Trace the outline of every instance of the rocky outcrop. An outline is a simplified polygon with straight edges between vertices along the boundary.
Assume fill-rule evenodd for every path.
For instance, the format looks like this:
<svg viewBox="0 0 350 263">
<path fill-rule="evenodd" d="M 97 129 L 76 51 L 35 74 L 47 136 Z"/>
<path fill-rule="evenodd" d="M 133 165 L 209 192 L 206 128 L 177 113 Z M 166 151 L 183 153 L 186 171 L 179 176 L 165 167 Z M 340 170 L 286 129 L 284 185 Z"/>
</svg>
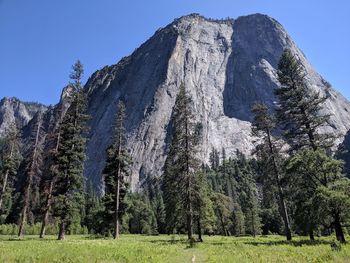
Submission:
<svg viewBox="0 0 350 263">
<path fill-rule="evenodd" d="M 285 48 L 289 48 L 301 60 L 307 74 L 307 81 L 310 88 L 328 96 L 324 111 L 331 115 L 330 125 L 326 129 L 340 135 L 338 140 L 339 144 L 350 128 L 350 103 L 316 72 L 307 60 L 305 56 L 278 22 L 267 16 L 258 14 L 225 20 L 216 20 L 208 19 L 196 14 L 179 18 L 164 28 L 160 29 L 131 55 L 122 59 L 118 64 L 106 67 L 92 74 L 85 87 L 89 100 L 88 111 L 91 116 L 89 137 L 87 143 L 87 158 L 85 164 L 85 174 L 97 187 L 101 186 L 101 175 L 105 159 L 105 150 L 110 143 L 113 132 L 113 126 L 118 100 L 122 99 L 126 105 L 127 118 L 126 122 L 127 144 L 133 159 L 131 182 L 132 188 L 136 191 L 147 175 L 160 176 L 167 154 L 170 137 L 171 115 L 180 84 L 184 83 L 193 101 L 192 107 L 196 121 L 202 124 L 202 139 L 198 154 L 206 162 L 213 148 L 220 150 L 224 148 L 228 156 L 234 156 L 237 150 L 250 155 L 254 140 L 251 136 L 251 124 L 252 116 L 250 109 L 253 103 L 257 101 L 267 103 L 270 107 L 274 107 L 275 99 L 272 92 L 278 85 L 276 69 L 280 55 Z M 21 114 L 9 113 L 5 116 L 22 116 L 24 126 L 33 115 L 21 110 Z M 16 112 L 13 106 L 6 106 L 7 112 Z M 69 97 L 69 90 L 63 91 L 63 97 Z"/>
<path fill-rule="evenodd" d="M 37 103 L 23 102 L 16 98 L 10 98 L 4 97 L 0 102 L 0 138 L 4 136 L 11 123 L 16 123 L 17 127 L 21 129 L 26 126 L 38 111 L 46 111 L 47 107 L 41 104 Z"/>
</svg>

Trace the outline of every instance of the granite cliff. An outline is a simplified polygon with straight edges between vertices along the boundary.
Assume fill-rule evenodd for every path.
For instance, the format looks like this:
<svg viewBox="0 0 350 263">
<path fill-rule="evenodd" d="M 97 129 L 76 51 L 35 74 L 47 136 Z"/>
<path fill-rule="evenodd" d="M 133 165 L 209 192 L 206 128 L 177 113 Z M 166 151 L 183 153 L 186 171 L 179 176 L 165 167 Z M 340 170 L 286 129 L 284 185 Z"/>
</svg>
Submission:
<svg viewBox="0 0 350 263">
<path fill-rule="evenodd" d="M 167 154 L 170 132 L 170 122 L 175 99 L 181 82 L 185 83 L 188 92 L 192 98 L 196 121 L 203 125 L 203 136 L 199 153 L 203 160 L 208 160 L 211 150 L 224 148 L 228 156 L 233 156 L 237 149 L 246 154 L 250 154 L 253 140 L 250 134 L 252 115 L 250 111 L 251 105 L 257 101 L 267 103 L 270 107 L 274 107 L 273 91 L 278 85 L 276 70 L 279 57 L 285 48 L 289 48 L 301 60 L 307 74 L 307 81 L 310 88 L 319 91 L 328 97 L 324 111 L 332 115 L 328 129 L 339 135 L 338 143 L 342 142 L 344 135 L 350 130 L 350 103 L 314 70 L 303 53 L 296 45 L 283 27 L 275 20 L 265 15 L 257 14 L 241 17 L 236 19 L 218 20 L 208 19 L 197 14 L 193 14 L 178 19 L 164 28 L 160 29 L 148 40 L 129 56 L 122 59 L 118 64 L 105 67 L 95 72 L 89 79 L 85 86 L 89 101 L 88 111 L 91 116 L 90 124 L 91 128 L 87 145 L 87 158 L 85 164 L 85 175 L 94 182 L 96 186 L 101 186 L 101 174 L 104 164 L 106 147 L 110 144 L 117 101 L 121 99 L 125 101 L 127 113 L 126 127 L 127 133 L 127 144 L 134 161 L 132 169 L 131 183 L 134 190 L 138 188 L 144 179 L 149 175 L 160 176 Z M 24 116 L 22 124 L 26 124 L 33 114 L 29 114 L 14 115 Z M 4 124 L 3 109 L 0 113 L 0 128 Z"/>
</svg>

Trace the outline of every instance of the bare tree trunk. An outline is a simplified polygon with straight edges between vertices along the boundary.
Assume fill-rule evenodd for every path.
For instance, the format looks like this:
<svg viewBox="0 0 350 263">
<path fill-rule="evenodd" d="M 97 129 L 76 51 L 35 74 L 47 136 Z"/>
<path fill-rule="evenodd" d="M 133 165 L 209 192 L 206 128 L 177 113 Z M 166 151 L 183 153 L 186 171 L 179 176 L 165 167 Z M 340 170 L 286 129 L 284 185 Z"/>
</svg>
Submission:
<svg viewBox="0 0 350 263">
<path fill-rule="evenodd" d="M 20 222 L 19 227 L 19 231 L 18 236 L 23 239 L 24 233 L 24 226 L 26 222 L 27 212 L 28 212 L 32 185 L 33 177 L 35 174 L 35 170 L 38 164 L 37 162 L 39 141 L 41 126 L 41 120 L 39 120 L 36 132 L 35 142 L 34 145 L 32 158 L 30 162 L 30 169 L 27 173 L 27 179 L 24 191 L 24 204 L 22 210 Z"/>
<path fill-rule="evenodd" d="M 201 222 L 200 217 L 198 217 L 197 222 L 198 234 L 198 238 L 199 242 L 203 242 L 202 235 Z"/>
<path fill-rule="evenodd" d="M 120 196 L 120 183 L 119 176 L 117 176 L 116 194 L 115 195 L 115 213 L 114 228 L 114 232 L 113 237 L 114 239 L 118 239 L 119 237 L 119 206 L 120 200 L 119 202 Z M 120 166 L 119 169 L 118 167 L 119 171 L 120 171 Z M 119 172 L 118 173 L 119 175 Z"/>
<path fill-rule="evenodd" d="M 335 216 L 334 225 L 335 230 L 336 234 L 336 237 L 339 242 L 344 243 L 346 242 L 343 230 L 341 224 L 340 220 L 339 215 L 337 215 Z"/>
<path fill-rule="evenodd" d="M 311 241 L 315 240 L 313 228 L 311 227 L 310 226 L 309 232 L 309 236 L 310 240 L 313 240 Z"/>
<path fill-rule="evenodd" d="M 28 178 L 25 188 L 24 199 L 24 204 L 22 210 L 20 219 L 19 230 L 18 234 L 19 238 L 23 238 L 24 234 L 24 226 L 26 222 L 28 207 L 29 209 L 29 203 L 30 195 L 32 180 L 32 173 L 30 172 L 29 171 Z"/>
<path fill-rule="evenodd" d="M 222 214 L 220 210 L 217 212 L 219 212 L 220 220 L 225 237 L 226 236 L 228 236 L 228 232 L 226 228 L 224 223 Z"/>
<path fill-rule="evenodd" d="M 10 171 L 6 170 L 3 183 L 2 188 L 0 194 L 0 210 L 1 212 L 3 201 L 3 200 L 6 190 L 8 178 L 9 172 Z"/>
<path fill-rule="evenodd" d="M 51 207 L 51 204 L 53 196 L 52 194 L 55 182 L 55 175 L 52 169 L 50 172 L 51 174 L 50 183 L 48 191 L 47 199 L 46 200 L 44 213 L 41 230 L 40 234 L 40 238 L 44 238 L 45 237 L 46 227 L 48 220 Z M 54 150 L 54 154 L 57 154 L 61 136 L 60 137 L 60 132 L 58 132 L 57 137 L 56 145 Z M 53 167 L 52 165 L 51 168 Z"/>
<path fill-rule="evenodd" d="M 254 213 L 252 208 L 251 210 L 251 214 L 252 226 L 253 236 L 255 239 L 256 235 L 256 231 L 255 222 L 255 218 Z"/>
<path fill-rule="evenodd" d="M 58 236 L 58 240 L 64 240 L 65 238 L 65 232 L 66 224 L 63 220 L 60 225 L 59 233 Z"/>
<path fill-rule="evenodd" d="M 45 237 L 46 227 L 49 217 L 50 210 L 51 206 L 52 194 L 54 182 L 53 179 L 52 179 L 50 183 L 49 190 L 45 205 L 44 217 L 43 218 L 42 225 L 40 233 L 40 238 L 44 238 Z"/>
<path fill-rule="evenodd" d="M 191 240 L 193 236 L 193 224 L 192 209 L 190 204 L 189 206 L 189 211 L 187 217 L 187 225 L 188 239 Z"/>
<path fill-rule="evenodd" d="M 280 181 L 280 176 L 277 164 L 275 157 L 275 153 L 271 139 L 271 137 L 270 130 L 267 130 L 267 134 L 268 138 L 269 148 L 273 163 L 273 166 L 276 184 L 277 184 L 279 200 L 279 209 L 282 216 L 284 222 L 286 239 L 288 240 L 292 240 L 291 230 L 288 212 L 285 201 L 284 196 L 283 190 Z"/>
<path fill-rule="evenodd" d="M 118 144 L 117 155 L 119 159 L 117 165 L 117 173 L 115 176 L 116 185 L 115 192 L 115 205 L 114 224 L 114 230 L 113 237 L 114 239 L 118 239 L 120 230 L 119 229 L 119 217 L 120 197 L 120 180 L 121 166 L 120 161 L 122 137 L 122 136 L 120 132 L 118 139 Z"/>
<path fill-rule="evenodd" d="M 58 240 L 64 240 L 65 238 L 65 233 L 67 225 L 67 215 L 65 211 L 61 215 L 61 220 L 59 232 L 58 236 Z M 64 199 L 63 204 L 64 202 L 64 206 L 67 210 L 67 198 L 65 195 Z M 68 180 L 66 181 L 67 185 L 68 185 Z M 67 175 L 66 176 L 67 178 Z"/>
<path fill-rule="evenodd" d="M 186 172 L 188 183 L 187 188 L 188 186 L 187 193 L 187 221 L 187 229 L 188 239 L 192 241 L 193 235 L 193 218 L 192 197 L 192 180 L 190 170 L 190 166 L 189 161 L 190 163 L 189 156 L 189 137 L 188 120 L 187 107 L 185 107 L 185 114 L 186 118 L 185 123 L 185 140 L 186 168 Z"/>
</svg>

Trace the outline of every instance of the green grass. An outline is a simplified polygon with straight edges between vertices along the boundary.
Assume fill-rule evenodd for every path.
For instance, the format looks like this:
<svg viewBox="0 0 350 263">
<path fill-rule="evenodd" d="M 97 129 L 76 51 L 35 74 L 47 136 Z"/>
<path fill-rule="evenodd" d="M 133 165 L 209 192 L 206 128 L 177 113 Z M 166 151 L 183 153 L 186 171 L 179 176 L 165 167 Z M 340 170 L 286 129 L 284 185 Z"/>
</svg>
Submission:
<svg viewBox="0 0 350 263">
<path fill-rule="evenodd" d="M 195 256 L 195 262 L 237 262 L 241 263 L 250 262 L 350 262 L 350 244 L 342 245 L 341 251 L 332 251 L 331 245 L 333 237 L 319 239 L 313 242 L 301 237 L 297 237 L 291 242 L 285 241 L 283 237 L 278 236 L 258 237 L 204 237 L 204 243 L 198 244 L 193 248 L 189 248 L 184 236 L 156 236 L 122 235 L 120 239 L 116 241 L 109 239 L 97 239 L 87 236 L 67 236 L 65 241 L 57 241 L 53 235 L 44 240 L 40 240 L 35 236 L 27 236 L 23 241 L 10 236 L 0 236 L 0 262 L 82 262 L 164 262 L 192 262 L 192 257 Z"/>
</svg>

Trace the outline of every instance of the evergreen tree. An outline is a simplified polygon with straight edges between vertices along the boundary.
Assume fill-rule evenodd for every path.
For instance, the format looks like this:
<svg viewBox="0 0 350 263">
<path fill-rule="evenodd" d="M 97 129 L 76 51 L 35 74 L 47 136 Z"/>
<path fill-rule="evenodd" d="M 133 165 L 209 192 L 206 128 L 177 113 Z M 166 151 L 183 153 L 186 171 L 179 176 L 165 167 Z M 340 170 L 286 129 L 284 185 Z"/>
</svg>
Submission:
<svg viewBox="0 0 350 263">
<path fill-rule="evenodd" d="M 181 218 L 185 218 L 187 234 L 189 240 L 193 240 L 193 232 L 195 208 L 195 196 L 200 196 L 195 192 L 199 189 L 196 185 L 198 181 L 196 177 L 199 170 L 200 164 L 196 157 L 196 147 L 199 142 L 200 133 L 197 133 L 199 125 L 196 125 L 193 121 L 194 118 L 191 111 L 191 98 L 186 93 L 185 84 L 181 84 L 179 92 L 177 96 L 173 112 L 172 121 L 172 139 L 168 156 L 165 164 L 164 187 L 164 198 L 166 210 L 166 214 L 169 230 L 172 231 L 178 227 L 178 223 L 182 222 Z"/>
<path fill-rule="evenodd" d="M 83 67 L 79 60 L 74 65 L 70 77 L 73 82 L 70 84 L 72 88 L 72 102 L 65 115 L 59 129 L 60 139 L 57 151 L 57 176 L 55 185 L 56 207 L 55 211 L 60 220 L 60 228 L 58 236 L 58 240 L 63 240 L 67 229 L 74 220 L 77 220 L 84 203 L 84 191 L 83 164 L 85 156 L 85 139 L 83 135 L 86 130 L 86 124 L 88 117 L 86 114 L 87 103 L 87 99 L 82 86 L 81 79 L 83 72 Z"/>
<path fill-rule="evenodd" d="M 226 155 L 226 151 L 224 147 L 222 147 L 222 152 L 221 150 L 222 157 L 221 155 L 222 159 L 222 163 L 225 163 L 226 161 L 227 156 Z"/>
<path fill-rule="evenodd" d="M 245 165 L 241 172 L 243 176 L 242 177 L 240 183 L 240 192 L 239 194 L 240 202 L 245 219 L 245 227 L 246 233 L 253 235 L 255 237 L 256 235 L 261 233 L 261 226 L 260 209 L 258 201 L 258 197 L 256 183 L 253 172 L 249 165 Z"/>
<path fill-rule="evenodd" d="M 262 165 L 260 166 L 264 172 L 264 174 L 267 178 L 271 173 L 273 177 L 273 182 L 277 191 L 279 199 L 279 208 L 282 219 L 283 218 L 285 230 L 285 233 L 287 240 L 291 240 L 292 238 L 288 212 L 286 204 L 285 195 L 282 187 L 281 178 L 281 166 L 280 147 L 272 135 L 275 128 L 275 121 L 273 117 L 269 114 L 267 106 L 263 104 L 255 104 L 252 109 L 252 111 L 255 115 L 254 120 L 252 124 L 252 132 L 253 136 L 258 137 L 262 142 L 256 146 L 255 152 L 259 160 Z"/>
<path fill-rule="evenodd" d="M 202 236 L 202 232 L 205 231 L 209 232 L 213 232 L 212 226 L 215 220 L 214 215 L 213 205 L 210 198 L 211 194 L 207 180 L 207 176 L 204 171 L 200 171 L 195 174 L 194 178 L 194 182 L 193 201 L 194 218 L 197 224 L 198 241 L 203 242 Z"/>
<path fill-rule="evenodd" d="M 107 150 L 107 156 L 106 165 L 104 171 L 105 195 L 103 200 L 105 208 L 107 222 L 113 222 L 113 238 L 115 239 L 119 238 L 120 226 L 120 221 L 122 210 L 121 208 L 128 184 L 126 179 L 130 172 L 131 159 L 128 154 L 125 145 L 125 128 L 124 124 L 125 120 L 125 107 L 123 102 L 119 100 L 116 118 L 115 135 L 114 142 Z"/>
<path fill-rule="evenodd" d="M 20 194 L 21 200 L 21 204 L 18 236 L 23 239 L 24 233 L 24 229 L 30 209 L 30 204 L 32 200 L 35 189 L 38 185 L 41 173 L 43 142 L 44 137 L 43 124 L 43 113 L 39 111 L 33 119 L 34 123 L 33 127 L 33 131 L 30 137 L 30 146 L 24 161 L 25 170 L 24 175 L 24 184 Z"/>
<path fill-rule="evenodd" d="M 262 230 L 262 234 L 266 235 L 270 233 L 285 234 L 285 230 L 283 218 L 282 219 L 279 204 L 279 198 L 278 196 L 274 178 L 271 176 L 269 176 L 265 173 L 267 169 L 265 169 L 264 164 L 259 164 L 258 168 L 260 170 L 259 166 L 264 166 L 260 169 L 262 170 L 256 183 L 262 187 L 260 187 L 261 195 L 261 208 Z M 284 191 L 286 202 L 288 199 L 288 192 Z M 289 211 L 292 211 L 291 207 L 289 207 Z M 293 218 L 289 215 L 290 220 Z"/>
<path fill-rule="evenodd" d="M 103 224 L 102 217 L 101 215 L 103 211 L 103 207 L 101 198 L 98 195 L 94 189 L 92 183 L 89 179 L 86 184 L 85 197 L 85 215 L 83 219 L 83 225 L 87 227 L 90 233 L 96 234 L 97 233 L 101 233 L 101 231 L 99 231 L 100 225 Z"/>
<path fill-rule="evenodd" d="M 297 150 L 305 148 L 310 148 L 314 150 L 318 148 L 328 148 L 332 146 L 334 136 L 331 134 L 319 134 L 318 129 L 326 125 L 330 115 L 321 114 L 321 110 L 327 97 L 319 95 L 320 93 L 313 90 L 308 87 L 305 80 L 306 74 L 301 62 L 295 57 L 288 48 L 283 53 L 278 64 L 278 79 L 281 85 L 275 90 L 275 94 L 278 100 L 277 109 L 277 118 L 280 125 L 284 132 L 284 135 L 292 150 Z"/>
<path fill-rule="evenodd" d="M 41 225 L 40 238 L 45 238 L 46 227 L 48 223 L 51 212 L 54 197 L 53 192 L 55 188 L 55 185 L 58 174 L 58 148 L 60 144 L 61 136 L 61 131 L 59 128 L 64 116 L 65 112 L 63 105 L 59 104 L 57 108 L 53 112 L 54 117 L 52 120 L 51 127 L 49 127 L 49 131 L 45 143 L 46 144 L 45 151 L 46 153 L 44 161 L 45 162 L 44 167 L 43 175 L 41 179 L 40 187 L 41 193 L 41 197 L 43 201 L 41 207 L 42 221 Z"/>
<path fill-rule="evenodd" d="M 216 170 L 212 170 L 208 172 L 209 181 L 213 191 L 214 191 L 212 199 L 214 209 L 217 219 L 217 225 L 216 229 L 218 233 L 225 235 L 235 234 L 236 235 L 241 235 L 246 233 L 254 235 L 259 234 L 261 230 L 260 204 L 259 202 L 256 181 L 256 177 L 255 169 L 253 169 L 253 161 L 247 160 L 243 154 L 237 151 L 235 159 L 230 159 L 223 162 Z"/>
<path fill-rule="evenodd" d="M 157 229 L 152 232 L 157 233 L 162 233 L 162 234 L 166 233 L 165 211 L 165 207 L 163 198 L 163 194 L 161 188 L 161 184 L 160 179 L 161 178 L 157 177 L 148 176 L 145 181 L 145 184 L 143 188 L 147 195 L 154 215 L 156 219 L 156 221 Z"/>
<path fill-rule="evenodd" d="M 210 159 L 209 157 L 211 168 L 212 169 L 214 170 L 218 168 L 220 164 L 220 159 L 219 152 L 214 148 L 213 148 L 211 153 L 210 154 Z"/>
<path fill-rule="evenodd" d="M 8 132 L 7 130 L 4 140 L 4 143 L 1 149 L 1 167 L 0 173 L 1 171 L 0 184 L 1 188 L 0 189 L 0 215 L 9 207 L 4 207 L 4 203 L 10 198 L 12 192 L 12 188 L 15 180 L 19 164 L 20 153 L 19 138 L 18 131 L 16 126 L 14 123 L 9 126 Z"/>
<path fill-rule="evenodd" d="M 329 133 L 320 134 L 319 128 L 326 126 L 330 115 L 325 115 L 321 113 L 322 108 L 324 103 L 327 98 L 320 95 L 320 93 L 313 90 L 308 87 L 305 79 L 306 75 L 305 71 L 300 61 L 294 56 L 290 50 L 286 49 L 283 53 L 278 64 L 278 79 L 281 86 L 275 90 L 275 94 L 278 100 L 277 109 L 277 119 L 284 133 L 285 138 L 291 147 L 291 154 L 306 149 L 311 149 L 315 151 L 319 149 L 328 149 L 333 145 L 334 139 L 334 135 Z M 295 190 L 293 198 L 296 212 L 302 214 L 297 214 L 303 224 L 308 226 L 310 239 L 314 239 L 314 230 L 316 224 L 311 213 L 311 198 L 314 193 L 313 187 L 306 189 L 304 195 Z M 305 184 L 309 180 L 308 175 L 304 175 Z M 290 178 L 290 182 L 293 183 L 293 178 Z M 302 222 L 305 220 L 310 222 Z"/>
<path fill-rule="evenodd" d="M 231 219 L 232 223 L 231 231 L 233 235 L 238 236 L 245 235 L 246 231 L 245 227 L 246 223 L 245 222 L 245 218 L 244 214 L 240 205 L 236 203 L 234 203 L 233 206 L 233 210 L 231 215 Z"/>
<path fill-rule="evenodd" d="M 260 208 L 258 202 L 256 189 L 257 188 L 253 187 L 254 183 L 251 183 L 246 185 L 247 188 L 245 192 L 246 194 L 246 200 L 243 202 L 247 204 L 246 205 L 243 210 L 244 214 L 245 222 L 245 229 L 246 233 L 250 234 L 255 237 L 257 235 L 261 233 L 261 227 Z"/>
<path fill-rule="evenodd" d="M 123 230 L 133 234 L 157 234 L 157 224 L 155 216 L 152 209 L 151 204 L 145 194 L 141 194 L 133 193 L 135 194 L 128 193 L 125 199 L 127 206 L 126 211 L 123 217 Z"/>
</svg>

